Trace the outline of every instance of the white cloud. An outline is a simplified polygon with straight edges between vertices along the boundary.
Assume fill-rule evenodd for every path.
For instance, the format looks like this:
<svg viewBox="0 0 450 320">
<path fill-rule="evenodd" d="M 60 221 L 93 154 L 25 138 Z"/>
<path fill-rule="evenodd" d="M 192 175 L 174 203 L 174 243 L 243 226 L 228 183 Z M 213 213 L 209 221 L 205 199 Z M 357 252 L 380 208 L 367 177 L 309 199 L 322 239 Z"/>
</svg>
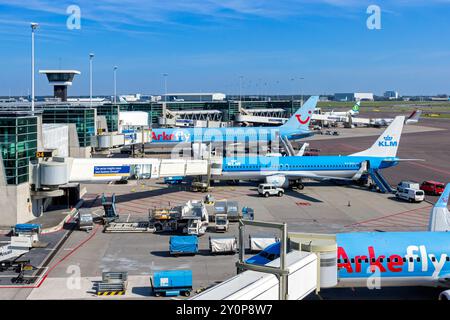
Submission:
<svg viewBox="0 0 450 320">
<path fill-rule="evenodd" d="M 357 5 L 358 1 L 354 0 L 269 0 L 156 0 L 102 0 L 98 1 L 84 0 L 79 0 L 75 3 L 80 6 L 83 17 L 94 21 L 129 24 L 131 25 L 149 22 L 175 22 L 178 14 L 189 14 L 204 18 L 227 19 L 241 19 L 245 17 L 257 17 L 276 18 L 301 14 L 302 12 L 299 8 L 323 4 L 341 7 L 349 7 Z M 75 2 L 67 0 L 56 1 L 48 0 L 27 0 L 26 2 L 17 0 L 0 0 L 0 5 L 9 6 L 48 13 L 65 15 L 66 8 Z"/>
<path fill-rule="evenodd" d="M 346 15 L 346 12 L 357 13 L 361 12 L 365 15 L 365 7 L 375 2 L 385 8 L 387 13 L 389 8 L 415 5 L 448 4 L 450 0 L 400 0 L 394 1 L 380 0 L 376 1 L 360 0 L 100 0 L 96 1 L 88 0 L 61 0 L 57 1 L 51 0 L 0 0 L 0 6 L 13 7 L 25 10 L 30 10 L 53 15 L 66 15 L 66 8 L 70 5 L 76 3 L 81 9 L 82 18 L 102 24 L 121 28 L 128 26 L 135 26 L 145 28 L 151 25 L 161 23 L 172 25 L 192 25 L 208 23 L 215 21 L 225 22 L 258 17 L 273 19 L 282 19 L 286 17 L 309 15 L 321 16 L 326 15 Z M 187 18 L 196 17 L 195 22 Z"/>
</svg>

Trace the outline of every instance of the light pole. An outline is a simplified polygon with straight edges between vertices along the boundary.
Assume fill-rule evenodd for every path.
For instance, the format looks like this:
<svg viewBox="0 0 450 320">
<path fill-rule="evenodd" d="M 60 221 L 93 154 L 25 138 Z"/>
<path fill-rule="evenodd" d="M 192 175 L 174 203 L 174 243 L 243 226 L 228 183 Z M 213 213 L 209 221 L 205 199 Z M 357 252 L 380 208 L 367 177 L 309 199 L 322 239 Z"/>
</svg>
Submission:
<svg viewBox="0 0 450 320">
<path fill-rule="evenodd" d="M 32 85 L 31 108 L 32 112 L 34 112 L 35 104 L 35 71 L 34 52 L 34 41 L 35 31 L 38 27 L 39 26 L 38 23 L 31 22 L 32 40 L 32 49 L 31 56 L 32 54 L 31 61 L 31 76 L 32 80 L 31 87 Z"/>
<path fill-rule="evenodd" d="M 94 57 L 94 54 L 92 53 L 89 54 L 90 71 L 90 105 L 92 108 L 92 93 L 93 89 L 91 88 L 93 88 L 92 79 L 92 61 Z"/>
<path fill-rule="evenodd" d="M 264 101 L 268 100 L 268 95 L 267 86 L 267 82 L 265 82 L 264 85 L 264 92 L 263 97 L 264 95 Z"/>
<path fill-rule="evenodd" d="M 301 102 L 301 106 L 303 106 L 303 98 L 302 85 L 300 85 Z M 301 77 L 299 79 L 301 84 L 302 79 L 303 81 L 304 79 L 305 78 Z"/>
<path fill-rule="evenodd" d="M 164 80 L 164 89 L 165 93 L 164 98 L 164 102 L 167 102 L 167 80 L 168 74 L 166 73 L 163 74 Z"/>
<path fill-rule="evenodd" d="M 242 99 L 242 81 L 243 77 L 242 75 L 238 78 L 240 79 L 239 86 L 239 100 L 241 103 Z"/>
<path fill-rule="evenodd" d="M 117 91 L 117 87 L 116 82 L 117 78 L 116 74 L 118 67 L 116 66 L 115 65 L 113 69 L 114 81 L 114 104 L 116 104 Z"/>
<path fill-rule="evenodd" d="M 296 79 L 292 78 L 289 80 L 291 80 L 292 88 L 291 90 L 293 90 L 292 95 L 292 101 L 294 101 L 294 80 Z"/>
<path fill-rule="evenodd" d="M 276 83 L 277 97 L 278 102 L 280 100 L 279 93 L 279 82 L 277 79 Z"/>
</svg>

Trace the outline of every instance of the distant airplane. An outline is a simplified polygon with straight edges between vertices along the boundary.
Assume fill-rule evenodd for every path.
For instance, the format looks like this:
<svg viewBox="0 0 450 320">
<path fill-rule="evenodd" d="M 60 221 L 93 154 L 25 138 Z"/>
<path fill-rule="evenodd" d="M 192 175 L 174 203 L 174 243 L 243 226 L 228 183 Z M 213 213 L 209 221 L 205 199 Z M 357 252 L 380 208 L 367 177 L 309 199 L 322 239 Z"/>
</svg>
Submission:
<svg viewBox="0 0 450 320">
<path fill-rule="evenodd" d="M 343 112 L 337 112 L 333 111 L 329 112 L 325 112 L 321 114 L 313 114 L 312 120 L 328 122 L 339 122 L 348 124 L 353 125 L 362 125 L 378 127 L 388 126 L 395 118 L 369 118 L 355 117 L 359 114 L 360 106 L 360 101 L 358 101 L 351 110 Z M 412 124 L 418 122 L 422 113 L 422 110 L 416 110 L 405 120 L 405 124 Z"/>
<path fill-rule="evenodd" d="M 370 119 L 370 125 L 377 127 L 386 126 L 390 124 L 394 119 L 392 118 L 380 118 L 376 119 Z M 414 110 L 410 115 L 405 121 L 405 124 L 409 124 L 418 123 L 422 113 L 422 110 Z M 357 122 L 358 120 L 354 118 L 353 123 Z"/>
<path fill-rule="evenodd" d="M 285 138 L 289 140 L 295 140 L 307 137 L 314 134 L 309 129 L 309 125 L 313 111 L 319 98 L 318 96 L 312 96 L 306 102 L 286 123 L 280 126 L 272 127 L 240 127 L 218 128 L 156 128 L 152 130 L 152 144 L 182 143 L 209 142 L 229 142 L 234 143 L 266 141 L 268 142 L 276 139 Z"/>
<path fill-rule="evenodd" d="M 320 180 L 332 179 L 347 180 L 359 180 L 369 169 L 373 172 L 378 175 L 378 170 L 391 167 L 397 165 L 399 161 L 406 161 L 396 156 L 404 123 L 405 116 L 398 116 L 375 142 L 370 148 L 364 151 L 346 156 L 317 156 L 313 157 L 297 156 L 271 157 L 260 156 L 228 157 L 223 158 L 222 170 L 221 175 L 213 178 L 220 180 L 264 180 L 269 183 L 284 187 L 291 185 L 297 185 L 302 190 L 303 186 L 301 182 L 304 178 Z"/>
<path fill-rule="evenodd" d="M 346 116 L 351 115 L 351 116 L 359 114 L 360 106 L 361 102 L 359 101 L 357 101 L 351 110 L 350 110 L 343 112 L 336 112 L 333 110 L 330 112 L 325 112 L 325 114 L 333 115 L 338 116 Z"/>
<path fill-rule="evenodd" d="M 359 114 L 360 105 L 361 101 L 357 101 L 353 107 L 352 109 L 342 112 L 337 112 L 333 110 L 330 112 L 324 112 L 320 114 L 314 113 L 311 120 L 315 120 L 331 122 L 349 122 L 351 118 L 352 117 Z"/>
<path fill-rule="evenodd" d="M 336 234 L 336 240 L 338 248 L 337 255 L 338 283 L 337 287 L 367 287 L 369 283 L 377 282 L 380 288 L 392 286 L 426 286 L 450 288 L 450 213 L 447 206 L 450 193 L 450 182 L 439 199 L 431 210 L 429 231 L 419 232 L 360 232 Z M 266 248 L 257 255 L 246 260 L 247 263 L 263 265 L 279 257 L 280 253 L 280 243 L 278 242 Z M 450 300 L 450 290 L 445 290 L 440 295 L 440 299 Z"/>
</svg>

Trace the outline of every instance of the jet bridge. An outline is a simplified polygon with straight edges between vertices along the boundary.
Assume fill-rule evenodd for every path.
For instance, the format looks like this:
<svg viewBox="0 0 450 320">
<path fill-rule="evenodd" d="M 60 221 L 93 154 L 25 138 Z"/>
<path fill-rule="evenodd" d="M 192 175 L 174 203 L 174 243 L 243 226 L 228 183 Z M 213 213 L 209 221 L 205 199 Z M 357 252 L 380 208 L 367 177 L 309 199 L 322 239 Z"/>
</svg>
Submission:
<svg viewBox="0 0 450 320">
<path fill-rule="evenodd" d="M 32 176 L 31 183 L 35 186 L 34 190 L 39 190 L 43 188 L 49 190 L 54 190 L 65 184 L 73 182 L 108 181 L 114 181 L 132 179 L 157 179 L 162 177 L 177 176 L 196 176 L 208 174 L 209 160 L 162 159 L 150 158 L 59 158 L 55 157 L 50 161 L 43 161 L 32 164 Z"/>
<path fill-rule="evenodd" d="M 284 116 L 286 112 L 283 108 L 262 109 L 245 109 L 241 108 L 240 113 L 235 116 L 235 121 L 241 123 L 254 124 L 277 125 L 282 125 L 289 119 Z"/>
</svg>

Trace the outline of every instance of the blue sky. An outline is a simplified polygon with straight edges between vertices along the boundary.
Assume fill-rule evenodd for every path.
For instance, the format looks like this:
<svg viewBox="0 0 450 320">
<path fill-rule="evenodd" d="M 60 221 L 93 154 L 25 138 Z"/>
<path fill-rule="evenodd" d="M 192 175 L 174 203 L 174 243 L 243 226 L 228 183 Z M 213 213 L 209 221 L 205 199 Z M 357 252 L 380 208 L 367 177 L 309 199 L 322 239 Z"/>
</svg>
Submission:
<svg viewBox="0 0 450 320">
<path fill-rule="evenodd" d="M 218 91 L 228 93 L 239 93 L 239 77 L 243 76 L 243 94 L 286 94 L 297 93 L 318 94 L 339 92 L 368 91 L 380 94 L 387 90 L 397 90 L 404 94 L 429 94 L 450 93 L 450 43 L 447 38 L 450 33 L 450 0 L 371 1 L 357 0 L 165 0 L 110 0 L 100 1 L 0 0 L 0 55 L 2 70 L 0 77 L 0 95 L 26 95 L 30 87 L 30 21 L 38 22 L 41 26 L 36 34 L 36 69 L 66 68 L 80 70 L 81 74 L 69 90 L 70 95 L 87 95 L 89 88 L 89 53 L 94 52 L 94 94 L 113 94 L 113 66 L 118 65 L 118 93 L 162 93 L 164 89 L 162 73 L 168 73 L 168 92 L 181 92 Z M 367 8 L 372 3 L 381 7 L 382 30 L 369 30 L 366 26 Z M 81 8 L 81 30 L 70 30 L 66 27 L 67 7 L 74 4 Z M 52 90 L 42 75 L 37 74 L 36 95 L 52 94 Z"/>
</svg>

